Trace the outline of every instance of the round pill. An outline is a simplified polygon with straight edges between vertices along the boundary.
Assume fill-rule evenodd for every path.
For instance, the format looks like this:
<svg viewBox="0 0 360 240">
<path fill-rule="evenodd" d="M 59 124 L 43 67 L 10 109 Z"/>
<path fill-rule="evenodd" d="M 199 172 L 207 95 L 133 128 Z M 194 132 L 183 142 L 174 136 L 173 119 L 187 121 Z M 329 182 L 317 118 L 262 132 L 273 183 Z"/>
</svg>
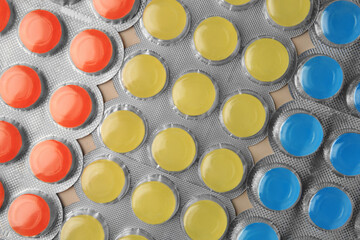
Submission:
<svg viewBox="0 0 360 240">
<path fill-rule="evenodd" d="M 177 203 L 178 199 L 173 191 L 169 186 L 162 182 L 154 181 L 149 181 L 141 184 L 135 188 L 132 194 L 131 201 L 133 211 L 138 218 L 145 223 L 154 225 L 157 224 L 161 224 L 167 221 L 174 215 L 177 208 Z"/>
<path fill-rule="evenodd" d="M 0 20 L 0 33 L 6 28 L 10 20 L 11 14 L 11 10 L 8 2 L 6 1 L 8 0 L 0 0 L 0 16 L 2 16 Z"/>
<path fill-rule="evenodd" d="M 56 123 L 64 127 L 69 128 L 74 128 L 79 127 L 85 123 L 89 118 L 92 112 L 93 105 L 92 100 L 88 92 L 83 88 L 79 86 L 75 85 L 68 85 L 62 87 L 55 91 L 50 100 L 50 112 L 53 119 Z"/>
<path fill-rule="evenodd" d="M 247 72 L 256 80 L 262 82 L 269 83 L 274 82 L 280 79 L 285 74 L 289 67 L 290 63 L 290 58 L 289 53 L 287 49 L 282 43 L 277 40 L 270 38 L 261 38 L 254 41 L 247 46 L 244 55 L 244 61 Z"/>
<path fill-rule="evenodd" d="M 324 134 L 322 125 L 314 116 L 304 113 L 296 113 L 287 118 L 281 126 L 279 136 L 280 142 L 285 151 L 294 156 L 301 157 L 309 155 L 315 152 L 319 148 L 322 143 Z"/>
<path fill-rule="evenodd" d="M 149 240 L 149 239 L 143 236 L 137 235 L 127 235 L 129 236 L 125 236 L 118 239 L 116 240 Z"/>
<path fill-rule="evenodd" d="M 321 30 L 326 39 L 332 43 L 337 44 L 347 44 L 351 43 L 355 41 L 359 38 L 360 34 L 360 7 L 356 4 L 350 1 L 341 0 L 333 2 L 326 7 L 321 14 L 320 19 L 320 24 Z"/>
<path fill-rule="evenodd" d="M 60 233 L 60 240 L 81 240 L 85 239 L 98 240 L 105 240 L 105 232 L 103 227 L 101 223 L 97 219 L 92 216 L 88 215 L 77 215 L 79 216 L 74 216 L 67 220 L 63 226 Z"/>
<path fill-rule="evenodd" d="M 186 210 L 182 220 L 184 229 L 188 237 L 192 239 L 203 240 L 216 240 L 221 239 L 226 232 L 228 225 L 228 219 L 227 214 L 223 207 L 217 203 L 213 201 L 209 200 L 199 200 L 189 206 Z"/>
<path fill-rule="evenodd" d="M 128 91 L 134 96 L 140 98 L 149 98 L 154 96 L 161 92 L 164 88 L 166 84 L 168 78 L 166 69 L 162 62 L 156 57 L 152 55 L 146 54 L 140 54 L 135 56 L 125 63 L 121 73 L 123 87 Z"/>
<path fill-rule="evenodd" d="M 211 61 L 217 62 L 226 60 L 235 55 L 236 55 L 238 50 L 239 50 L 240 40 L 238 31 L 235 25 L 228 20 L 224 18 L 215 16 L 216 17 L 210 17 L 202 21 L 196 28 L 194 32 L 193 39 L 196 51 L 204 58 Z"/>
<path fill-rule="evenodd" d="M 134 112 L 126 110 L 121 110 L 112 113 L 105 118 L 101 127 L 101 137 L 104 144 L 112 151 L 120 153 L 124 153 L 132 151 L 139 147 L 142 143 L 146 135 L 146 128 L 144 120 Z"/>
<path fill-rule="evenodd" d="M 22 147 L 23 143 L 22 136 L 17 127 L 10 123 L 5 121 L 0 121 L 0 147 L 1 145 L 0 152 L 0 163 L 5 163 L 10 161 L 14 159 L 19 153 Z"/>
<path fill-rule="evenodd" d="M 182 114 L 189 116 L 199 116 L 209 112 L 215 107 L 217 98 L 217 90 L 214 84 L 210 78 L 206 75 L 202 73 L 198 72 L 191 72 L 181 76 L 181 77 L 177 79 L 172 89 L 172 99 L 175 106 Z"/>
<path fill-rule="evenodd" d="M 275 210 L 279 211 L 288 209 L 296 204 L 299 199 L 301 195 L 301 184 L 299 178 L 290 170 L 286 168 L 278 167 L 280 168 L 274 168 L 266 172 L 262 177 L 260 181 L 257 189 L 259 198 L 263 205 L 271 210 Z"/>
<path fill-rule="evenodd" d="M 309 15 L 311 8 L 311 0 L 266 0 L 266 5 L 267 13 L 270 19 L 280 26 L 287 27 L 293 27 L 298 25 L 302 23 Z"/>
<path fill-rule="evenodd" d="M 75 67 L 82 71 L 86 73 L 96 73 L 105 69 L 110 63 L 112 59 L 114 50 L 112 43 L 109 37 L 103 32 L 99 30 L 93 29 L 88 29 L 81 32 L 75 36 L 71 43 L 70 48 L 70 57 Z"/>
<path fill-rule="evenodd" d="M 34 194 L 23 194 L 15 199 L 11 204 L 8 211 L 8 221 L 12 229 L 17 233 L 22 236 L 27 237 L 31 237 L 36 236 L 44 232 L 51 224 L 51 210 L 49 205 L 46 200 L 39 196 Z"/>
<path fill-rule="evenodd" d="M 138 5 L 139 7 L 138 0 L 93 0 L 93 5 L 96 12 L 101 16 L 107 19 L 114 20 L 121 19 L 126 17 L 130 15 L 132 11 L 137 11 Z"/>
<path fill-rule="evenodd" d="M 338 188 L 334 187 L 325 187 L 318 191 L 311 199 L 309 205 L 308 213 L 311 220 L 315 225 L 323 229 L 328 230 L 333 230 L 341 227 L 347 223 L 350 218 L 352 214 L 352 203 L 348 195 L 344 192 Z"/>
<path fill-rule="evenodd" d="M 176 127 L 172 127 L 161 131 L 156 135 L 151 144 L 151 155 L 154 161 L 163 169 L 167 171 L 174 172 L 179 172 L 184 170 L 191 166 L 194 161 L 196 157 L 197 152 L 197 148 L 196 143 L 194 139 L 188 132 L 181 128 Z"/>
<path fill-rule="evenodd" d="M 278 235 L 274 229 L 269 225 L 265 223 L 261 222 L 256 222 L 248 225 L 241 231 L 239 235 L 237 240 L 257 240 L 262 239 L 273 240 L 277 240 L 279 239 Z"/>
<path fill-rule="evenodd" d="M 211 151 L 204 156 L 201 161 L 200 170 L 201 178 L 207 187 L 219 193 L 231 191 L 232 190 L 239 186 L 244 176 L 244 167 L 241 159 L 238 154 L 231 150 L 226 148 L 219 148 Z"/>
<path fill-rule="evenodd" d="M 29 161 L 31 170 L 35 177 L 44 182 L 49 183 L 53 183 L 58 182 L 65 179 L 69 173 L 72 167 L 73 163 L 73 157 L 71 152 L 69 148 L 63 143 L 59 141 L 55 140 L 46 140 L 37 144 L 32 150 L 30 154 Z"/>
<path fill-rule="evenodd" d="M 116 162 L 104 159 L 93 162 L 84 168 L 81 178 L 81 185 L 84 192 L 87 197 L 91 200 L 97 203 L 108 203 L 113 201 L 119 197 L 123 192 L 126 188 L 127 179 L 124 170 Z"/>
<path fill-rule="evenodd" d="M 336 171 L 344 175 L 349 176 L 355 176 L 360 174 L 360 162 L 358 161 L 360 158 L 360 134 L 356 133 L 346 133 L 341 135 L 332 143 L 330 151 L 330 160 L 332 165 Z"/>
<path fill-rule="evenodd" d="M 0 210 L 3 204 L 4 204 L 5 198 L 5 190 L 3 185 L 1 181 L 0 182 Z"/>
<path fill-rule="evenodd" d="M 321 100 L 330 98 L 336 95 L 340 90 L 343 84 L 344 74 L 342 69 L 339 63 L 335 60 L 327 56 L 315 56 L 306 61 L 299 70 L 298 74 L 300 83 L 303 90 L 306 94 L 315 99 Z"/>
<path fill-rule="evenodd" d="M 0 95 L 4 102 L 10 106 L 14 108 L 25 108 L 29 107 L 35 103 L 40 97 L 42 92 L 42 88 L 41 81 L 39 76 L 35 70 L 27 66 L 21 65 L 16 65 L 8 69 L 1 75 L 0 80 Z"/>
<path fill-rule="evenodd" d="M 258 98 L 250 94 L 241 93 L 233 96 L 228 99 L 223 106 L 221 112 L 221 118 L 222 122 L 229 133 L 236 137 L 243 138 L 247 138 L 255 135 L 261 131 L 264 127 L 267 121 L 267 117 L 268 113 L 263 104 Z"/>
<path fill-rule="evenodd" d="M 183 6 L 178 1 L 174 0 L 152 0 L 146 7 L 144 11 L 142 19 L 144 27 L 148 33 L 153 37 L 159 40 L 166 40 L 164 41 L 174 40 L 181 37 L 186 33 L 189 20 L 186 12 Z"/>
<path fill-rule="evenodd" d="M 24 46 L 29 50 L 34 53 L 41 54 L 47 53 L 54 49 L 59 43 L 62 37 L 63 32 L 61 24 L 58 18 L 52 13 L 48 11 L 38 9 L 40 10 L 35 10 L 29 13 L 21 20 L 19 28 L 19 37 Z"/>
</svg>

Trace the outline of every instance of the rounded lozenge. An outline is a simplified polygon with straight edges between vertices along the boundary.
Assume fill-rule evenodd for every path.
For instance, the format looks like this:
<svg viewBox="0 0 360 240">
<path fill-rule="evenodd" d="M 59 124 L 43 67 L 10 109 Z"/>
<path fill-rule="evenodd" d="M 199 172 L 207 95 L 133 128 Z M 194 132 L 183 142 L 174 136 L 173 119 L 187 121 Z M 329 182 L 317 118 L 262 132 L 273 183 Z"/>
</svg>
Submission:
<svg viewBox="0 0 360 240">
<path fill-rule="evenodd" d="M 140 4 L 140 0 L 93 0 L 92 3 L 95 11 L 102 17 L 109 20 L 119 20 L 123 19 L 130 18 L 134 15 L 133 14 L 137 12 Z"/>
<path fill-rule="evenodd" d="M 237 240 L 258 240 L 262 239 L 273 240 L 279 240 L 279 237 L 277 233 L 274 229 L 273 227 L 266 223 L 262 222 L 256 222 L 249 224 L 243 228 L 243 229 L 239 234 Z"/>
<path fill-rule="evenodd" d="M 330 161 L 334 169 L 339 173 L 346 176 L 356 176 L 360 174 L 360 164 L 358 160 L 360 157 L 360 134 L 353 132 L 349 132 L 343 134 L 339 136 L 332 142 L 330 150 Z"/>
<path fill-rule="evenodd" d="M 312 0 L 266 0 L 266 11 L 269 18 L 276 24 L 282 27 L 288 28 L 295 27 L 303 23 L 308 17 L 311 12 L 312 4 Z"/>
<path fill-rule="evenodd" d="M 244 51 L 243 56 L 243 65 L 245 69 L 250 76 L 250 78 L 255 80 L 261 83 L 273 83 L 281 80 L 288 70 L 290 66 L 290 56 L 289 52 L 286 47 L 283 43 L 275 39 L 267 37 L 256 39 L 249 44 L 248 44 Z"/>
<path fill-rule="evenodd" d="M 61 142 L 56 140 L 51 139 L 49 140 L 45 140 L 35 145 L 30 154 L 29 161 L 30 167 L 32 172 L 35 177 L 41 181 L 48 183 L 54 183 L 59 182 L 66 179 L 70 172 L 74 164 L 72 152 L 68 146 Z"/>
<path fill-rule="evenodd" d="M 120 110 L 113 112 L 107 116 L 105 118 L 101 126 L 100 133 L 102 140 L 106 147 L 115 152 L 122 153 L 130 152 L 138 148 L 143 142 L 146 136 L 146 125 L 144 120 L 136 113 L 130 110 Z"/>
<path fill-rule="evenodd" d="M 5 198 L 7 194 L 6 194 L 4 186 L 2 182 L 0 180 L 0 209 L 1 209 L 5 201 Z"/>
<path fill-rule="evenodd" d="M 183 115 L 192 117 L 210 114 L 211 112 L 216 106 L 218 98 L 218 88 L 209 76 L 204 73 L 200 72 L 190 72 L 185 74 L 178 78 L 173 86 L 172 91 L 172 101 L 177 110 Z"/>
<path fill-rule="evenodd" d="M 175 42 L 182 39 L 188 31 L 189 26 L 190 22 L 190 16 L 186 9 L 181 3 L 176 0 L 152 0 L 145 8 L 143 13 L 142 20 L 143 30 L 146 35 L 151 35 L 147 36 L 160 44 L 168 42 Z"/>
<path fill-rule="evenodd" d="M 266 105 L 259 98 L 252 94 L 246 93 L 236 93 L 225 100 L 221 109 L 220 114 L 220 119 L 227 132 L 233 136 L 239 138 L 247 138 L 252 137 L 261 132 L 264 128 L 267 123 L 268 119 L 268 110 Z"/>
<path fill-rule="evenodd" d="M 192 165 L 196 158 L 197 154 L 197 144 L 193 136 L 186 130 L 179 126 L 171 126 L 157 132 L 150 145 L 150 151 L 151 157 L 156 164 L 162 169 L 171 172 L 180 172 L 188 168 Z"/>
<path fill-rule="evenodd" d="M 313 223 L 320 228 L 326 230 L 332 230 L 337 229 L 345 225 L 351 218 L 353 209 L 352 202 L 348 195 L 342 190 L 337 187 L 324 187 L 316 192 L 312 197 L 309 204 L 308 210 L 308 214 L 312 223 Z"/>
<path fill-rule="evenodd" d="M 323 36 L 324 40 L 331 45 L 337 46 L 341 46 L 350 44 L 356 41 L 360 36 L 360 7 L 355 3 L 351 1 L 342 0 L 338 1 L 334 1 L 327 5 L 319 15 L 318 23 L 316 26 L 318 35 Z"/>
<path fill-rule="evenodd" d="M 50 99 L 49 107 L 51 116 L 56 123 L 63 127 L 70 128 L 76 128 L 81 126 L 89 119 L 91 114 L 93 110 L 93 102 L 91 97 L 88 91 L 82 87 L 77 85 L 67 85 L 62 87 L 61 87 L 54 92 Z"/>
<path fill-rule="evenodd" d="M 9 24 L 12 13 L 11 10 L 9 3 L 8 4 L 7 0 L 0 0 L 0 16 L 2 16 L 0 20 L 0 33 L 4 31 L 8 25 Z"/>
<path fill-rule="evenodd" d="M 333 97 L 337 95 L 340 91 L 343 85 L 344 79 L 344 74 L 342 69 L 340 65 L 337 61 L 330 57 L 326 56 L 318 55 L 310 58 L 305 61 L 298 70 L 297 76 L 296 83 L 300 89 L 302 91 L 311 98 L 318 100 L 325 100 Z"/>
<path fill-rule="evenodd" d="M 19 37 L 23 45 L 30 51 L 34 53 L 41 54 L 49 53 L 55 49 L 59 44 L 62 38 L 63 32 L 62 26 L 57 16 L 52 13 L 48 11 L 39 9 L 30 12 L 21 20 L 18 31 L 19 31 Z"/>
<path fill-rule="evenodd" d="M 278 168 L 273 168 L 264 173 L 264 174 L 261 178 L 257 188 L 257 193 L 260 201 L 266 208 L 279 211 L 288 209 L 294 206 L 298 201 L 301 195 L 301 183 L 299 177 L 291 170 L 287 168 L 281 167 L 276 167 Z"/>
<path fill-rule="evenodd" d="M 221 17 L 216 16 L 207 18 L 200 22 L 196 28 L 193 35 L 193 42 L 196 53 L 198 54 L 200 58 L 211 64 L 220 64 L 225 63 L 235 57 L 239 50 L 240 44 L 240 38 L 238 30 L 234 24 L 228 20 Z"/>
<path fill-rule="evenodd" d="M 200 177 L 207 187 L 214 191 L 219 193 L 228 192 L 237 188 L 242 182 L 245 176 L 244 171 L 246 166 L 244 166 L 243 161 L 238 154 L 231 149 L 226 147 L 222 148 L 217 148 L 206 152 L 202 157 L 200 161 L 199 167 Z"/>
<path fill-rule="evenodd" d="M 127 173 L 117 162 L 105 159 L 100 159 L 91 163 L 84 168 L 81 178 L 81 183 L 82 189 L 85 194 L 88 198 L 94 202 L 99 203 L 108 203 L 120 198 L 125 194 L 127 189 L 128 189 L 129 181 Z"/>
<path fill-rule="evenodd" d="M 110 39 L 107 34 L 99 30 L 95 29 L 87 29 L 77 34 L 71 42 L 70 47 L 70 56 L 71 60 L 75 67 L 84 72 L 92 74 L 100 72 L 105 70 L 110 64 L 113 57 L 113 51 L 114 53 L 113 45 Z"/>
<path fill-rule="evenodd" d="M 132 193 L 131 199 L 131 203 L 132 209 L 135 215 L 142 221 L 148 224 L 155 225 L 164 223 L 168 221 L 176 213 L 179 204 L 178 193 L 174 186 L 169 186 L 174 184 L 169 180 L 167 181 L 162 181 L 161 178 L 166 178 L 161 175 L 159 179 L 151 179 L 151 178 L 139 183 L 134 189 Z"/>
<path fill-rule="evenodd" d="M 37 102 L 41 96 L 42 92 L 42 85 L 41 80 L 37 72 L 33 68 L 23 65 L 16 65 L 9 68 L 1 75 L 0 80 L 0 95 L 4 102 L 8 105 L 14 108 L 27 108 L 31 106 Z"/>
<path fill-rule="evenodd" d="M 102 224 L 98 219 L 92 216 L 83 214 L 85 215 L 81 215 L 73 216 L 66 221 L 63 225 L 60 234 L 60 240 L 81 240 L 85 239 L 98 240 L 106 240 L 105 235 L 105 231 Z"/>
<path fill-rule="evenodd" d="M 140 98 L 148 98 L 153 97 L 159 94 L 165 87 L 167 83 L 168 77 L 168 71 L 161 58 L 150 52 L 148 53 L 140 53 L 130 58 L 124 65 L 121 72 L 121 82 L 123 86 L 129 93 L 135 97 Z"/>
<path fill-rule="evenodd" d="M 228 227 L 229 222 L 228 215 L 227 211 L 221 205 L 215 201 L 208 199 L 200 199 L 189 203 L 183 208 L 181 216 L 182 225 L 184 230 L 186 234 L 190 239 L 203 240 L 216 240 L 221 239 L 226 232 Z"/>
<path fill-rule="evenodd" d="M 8 219 L 10 227 L 18 234 L 25 237 L 32 237 L 37 236 L 43 233 L 50 227 L 51 227 L 56 215 L 51 208 L 48 202 L 42 197 L 38 195 L 34 194 L 23 194 L 16 198 L 11 204 L 8 211 Z"/>
<path fill-rule="evenodd" d="M 6 121 L 0 121 L 0 147 L 1 145 L 0 152 L 0 163 L 4 163 L 8 162 L 12 160 L 19 154 L 21 150 L 23 145 L 23 141 L 22 136 L 18 128 L 14 125 Z"/>
<path fill-rule="evenodd" d="M 316 152 L 322 143 L 324 135 L 323 127 L 317 118 L 307 113 L 295 113 L 287 118 L 282 124 L 280 129 L 279 136 L 280 143 L 284 150 L 288 153 L 294 156 L 299 157 L 307 156 Z"/>
</svg>

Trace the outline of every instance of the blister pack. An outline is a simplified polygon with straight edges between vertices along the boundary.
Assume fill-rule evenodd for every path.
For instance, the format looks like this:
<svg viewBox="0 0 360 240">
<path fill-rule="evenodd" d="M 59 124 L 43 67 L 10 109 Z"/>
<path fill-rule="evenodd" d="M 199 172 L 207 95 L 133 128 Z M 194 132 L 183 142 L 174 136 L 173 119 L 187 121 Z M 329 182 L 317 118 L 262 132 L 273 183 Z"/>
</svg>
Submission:
<svg viewBox="0 0 360 240">
<path fill-rule="evenodd" d="M 358 148 L 360 135 L 359 127 L 360 123 L 358 119 L 320 104 L 305 100 L 297 100 L 286 104 L 277 111 L 270 122 L 269 135 L 271 145 L 275 153 L 259 161 L 251 171 L 247 182 L 249 198 L 254 208 L 239 215 L 232 224 L 228 235 L 230 239 L 247 239 L 246 234 L 265 234 L 257 237 L 275 239 L 309 239 L 356 239 L 355 222 L 359 209 L 358 201 L 359 195 L 357 179 L 360 173 L 358 164 L 359 154 Z"/>
<path fill-rule="evenodd" d="M 61 204 L 56 194 L 65 190 L 74 184 L 82 172 L 83 164 L 83 157 L 81 149 L 76 139 L 87 135 L 95 129 L 101 120 L 103 111 L 103 99 L 97 85 L 111 79 L 119 69 L 122 63 L 124 53 L 122 40 L 114 29 L 96 20 L 46 1 L 14 1 L 2 0 L 0 4 L 3 15 L 0 26 L 0 66 L 1 70 L 0 81 L 0 163 L 1 167 L 0 178 L 2 185 L 0 211 L 0 238 L 13 239 L 24 239 L 28 237 L 38 237 L 42 239 L 52 239 L 60 229 L 63 217 Z"/>
<path fill-rule="evenodd" d="M 120 97 L 106 103 L 104 117 L 97 131 L 93 133 L 96 145 L 136 159 L 140 162 L 157 168 L 162 171 L 231 198 L 239 196 L 245 189 L 246 176 L 253 164 L 252 159 L 247 147 L 255 144 L 266 138 L 268 122 L 275 108 L 269 92 L 283 87 L 294 72 L 297 62 L 297 57 L 294 46 L 289 37 L 303 33 L 313 22 L 319 6 L 317 1 L 309 1 L 308 5 L 300 6 L 304 11 L 295 19 L 279 19 L 278 24 L 271 24 L 269 19 L 278 18 L 277 14 L 268 12 L 267 8 L 279 7 L 274 1 L 263 2 L 259 1 L 245 11 L 231 11 L 225 7 L 221 1 L 172 1 L 155 0 L 148 1 L 139 23 L 134 26 L 141 42 L 126 49 L 124 64 L 114 79 L 114 84 Z M 255 21 L 251 20 L 256 16 L 262 16 Z M 276 60 L 271 57 L 278 52 Z M 173 12 L 172 17 L 167 12 Z M 222 160 L 227 159 L 226 165 Z M 233 170 L 233 174 L 226 173 Z"/>
<path fill-rule="evenodd" d="M 358 117 L 360 116 L 359 111 L 359 68 L 360 63 L 358 58 L 360 47 L 358 39 L 360 38 L 359 22 L 360 18 L 360 1 L 322 1 L 321 6 L 321 10 L 317 18 L 316 23 L 310 30 L 310 36 L 316 48 L 310 50 L 305 52 L 299 56 L 299 64 L 293 79 L 289 83 L 290 89 L 294 98 L 305 98 L 325 105 L 340 111 L 346 112 Z"/>
<path fill-rule="evenodd" d="M 118 32 L 126 30 L 131 27 L 141 18 L 146 2 L 146 0 L 125 0 L 127 1 L 109 0 L 50 0 L 56 3 L 64 6 L 71 9 L 88 16 L 92 18 L 96 18 L 106 23 L 116 29 Z"/>
<path fill-rule="evenodd" d="M 229 199 L 205 189 L 186 182 L 168 174 L 137 162 L 136 160 L 103 148 L 98 148 L 85 156 L 83 174 L 75 186 L 76 191 L 80 201 L 65 208 L 66 218 L 58 237 L 60 239 L 82 239 L 96 236 L 100 239 L 127 239 L 136 236 L 140 239 L 192 239 L 200 236 L 209 239 L 220 239 L 225 235 L 231 219 L 235 218 L 235 211 Z"/>
</svg>

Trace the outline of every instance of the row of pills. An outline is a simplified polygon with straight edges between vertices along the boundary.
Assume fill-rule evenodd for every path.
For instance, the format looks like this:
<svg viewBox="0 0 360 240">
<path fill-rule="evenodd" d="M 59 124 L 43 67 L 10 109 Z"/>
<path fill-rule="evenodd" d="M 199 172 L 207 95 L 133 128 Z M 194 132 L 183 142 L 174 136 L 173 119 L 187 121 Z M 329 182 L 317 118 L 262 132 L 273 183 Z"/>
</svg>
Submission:
<svg viewBox="0 0 360 240">
<path fill-rule="evenodd" d="M 51 12 L 46 10 L 39 9 L 27 13 L 21 21 L 18 28 L 18 35 L 21 43 L 29 52 L 43 56 L 57 52 L 61 46 L 65 45 L 66 36 L 65 26 L 63 21 L 58 16 Z M 92 74 L 100 73 L 105 70 L 111 63 L 114 53 L 112 41 L 106 33 L 96 29 L 88 29 L 79 33 L 71 42 L 69 53 L 71 61 L 76 68 L 85 73 Z M 6 0 L 3 0 L 1 8 L 4 9 L 9 9 L 9 14 L 14 14 L 8 4 Z M 2 24 L 5 26 L 11 23 L 4 23 Z M 7 20 L 4 17 L 2 21 Z M 11 21 L 9 17 L 7 21 Z M 89 51 L 91 49 L 94 51 Z"/>
<path fill-rule="evenodd" d="M 177 214 L 180 204 L 180 196 L 178 188 L 171 180 L 163 175 L 157 174 L 151 174 L 141 178 L 132 185 L 131 189 L 129 204 L 131 204 L 132 213 L 136 216 L 136 218 L 149 225 L 160 225 L 169 221 Z M 131 173 L 124 163 L 118 157 L 106 155 L 102 155 L 93 158 L 85 166 L 80 182 L 81 189 L 85 196 L 92 201 L 99 204 L 114 204 L 127 203 L 127 199 L 123 200 L 128 193 L 130 182 Z M 208 237 L 206 239 L 220 239 L 226 232 L 227 227 L 229 223 L 229 214 L 221 201 L 214 197 L 209 195 L 201 195 L 188 202 L 183 208 L 181 215 L 183 230 L 190 238 L 196 238 L 200 236 Z M 60 235 L 61 239 L 80 239 L 87 234 L 84 230 L 88 228 L 88 222 L 81 220 L 76 220 L 70 217 L 64 224 Z M 107 230 L 95 233 L 100 237 L 95 239 L 107 239 Z M 72 222 L 79 221 L 80 227 Z M 217 226 L 216 228 L 208 227 L 210 226 Z"/>
<path fill-rule="evenodd" d="M 294 157 L 303 157 L 312 155 L 316 152 L 324 142 L 324 130 L 320 121 L 312 114 L 303 110 L 293 110 L 293 111 L 278 119 L 274 125 L 273 129 L 275 131 L 271 136 L 275 141 L 283 152 Z M 347 129 L 336 133 L 330 138 L 325 141 L 324 152 L 325 159 L 333 170 L 337 173 L 343 176 L 355 176 L 360 174 L 360 167 L 357 160 L 359 156 L 358 149 L 358 140 L 360 136 L 359 132 L 355 129 Z"/>
<path fill-rule="evenodd" d="M 31 150 L 28 161 L 29 161 L 29 166 L 32 173 L 36 178 L 45 183 L 58 183 L 65 180 L 71 173 L 75 164 L 75 155 L 74 150 L 70 143 L 63 139 L 52 138 L 42 140 L 34 145 Z M 27 148 L 25 136 L 21 127 L 15 121 L 5 120 L 0 120 L 0 142 L 2 147 L 0 151 L 0 163 L 11 163 L 16 160 L 17 156 L 21 155 Z"/>
<path fill-rule="evenodd" d="M 191 132 L 186 128 L 180 125 L 174 124 L 169 124 L 155 131 L 151 138 L 149 145 L 149 156 L 153 165 L 167 172 L 182 172 L 189 168 L 197 160 L 198 150 L 197 141 Z M 249 164 L 242 155 L 234 147 L 224 144 L 220 144 L 209 149 L 201 158 L 199 167 L 200 177 L 209 188 L 217 192 L 227 192 L 235 189 L 241 186 L 248 170 Z M 120 153 L 131 151 L 141 145 L 146 135 L 146 129 L 145 122 L 140 116 L 139 111 L 133 107 L 127 106 L 110 109 L 107 114 L 100 128 L 100 135 L 104 145 L 113 151 Z M 222 174 L 222 172 L 227 172 L 226 169 L 233 169 L 233 174 L 230 175 Z M 229 165 L 221 164 L 225 158 Z M 218 170 L 223 168 L 223 171 Z"/>
<path fill-rule="evenodd" d="M 41 237 L 46 234 L 50 234 L 54 237 L 57 233 L 56 231 L 62 220 L 62 208 L 59 200 L 43 192 L 36 190 L 27 190 L 12 198 L 7 210 L 7 219 L 10 227 L 18 236 L 25 237 Z M 0 182 L 0 209 L 3 203 L 7 204 L 7 201 L 10 201 L 7 190 L 6 185 Z"/>
</svg>

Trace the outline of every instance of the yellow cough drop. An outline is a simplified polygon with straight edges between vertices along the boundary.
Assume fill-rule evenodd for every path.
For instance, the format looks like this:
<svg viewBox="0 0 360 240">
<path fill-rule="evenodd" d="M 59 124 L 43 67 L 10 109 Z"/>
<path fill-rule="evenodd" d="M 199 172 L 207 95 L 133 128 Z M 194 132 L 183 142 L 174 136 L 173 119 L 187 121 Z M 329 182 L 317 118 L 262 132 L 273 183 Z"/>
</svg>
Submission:
<svg viewBox="0 0 360 240">
<path fill-rule="evenodd" d="M 281 26 L 286 27 L 292 27 L 297 25 L 301 23 L 306 19 L 310 12 L 311 6 L 311 0 L 266 0 L 266 5 L 268 14 L 271 19 L 276 23 Z"/>
<path fill-rule="evenodd" d="M 204 74 L 196 72 L 192 72 L 184 75 L 179 78 L 174 85 L 172 91 L 172 96 L 174 104 L 180 112 L 186 115 L 191 116 L 199 116 L 209 111 L 213 106 L 217 97 L 217 93 L 214 85 L 210 78 Z"/>
<path fill-rule="evenodd" d="M 162 169 L 173 172 L 177 172 L 182 171 L 189 167 L 193 162 L 196 156 L 197 151 L 195 142 L 191 135 L 186 131 L 180 128 L 174 127 L 163 130 L 156 135 L 151 145 L 151 153 L 154 160 Z"/>
<path fill-rule="evenodd" d="M 160 224 L 165 222 L 169 220 L 175 212 L 177 204 L 177 200 L 174 193 L 170 187 L 163 183 L 154 181 L 143 183 L 136 187 L 133 192 L 131 201 L 133 210 L 136 216 L 142 221 L 148 224 Z"/>
<path fill-rule="evenodd" d="M 97 203 L 108 203 L 114 201 L 122 192 L 125 186 L 126 182 L 125 174 L 122 168 L 118 164 L 114 162 L 109 160 L 104 159 L 102 160 L 98 160 L 90 164 L 85 168 L 81 177 L 81 182 L 82 188 L 86 196 L 91 200 Z"/>
<path fill-rule="evenodd" d="M 147 98 L 152 97 L 158 94 L 164 87 L 166 83 L 167 79 L 167 75 L 166 70 L 160 60 L 153 56 L 145 54 L 141 54 L 135 56 L 126 63 L 122 71 L 122 82 L 124 87 L 134 96 L 140 98 Z"/>
<path fill-rule="evenodd" d="M 174 0 L 152 0 L 146 7 L 143 14 L 143 23 L 145 28 L 150 35 L 158 39 L 163 40 L 170 40 L 175 39 L 181 35 L 186 29 L 187 21 L 188 21 L 186 12 L 184 8 L 178 1 Z"/>
<path fill-rule="evenodd" d="M 241 160 L 238 154 L 229 149 L 224 148 L 222 149 L 216 149 L 206 154 L 202 160 L 200 168 L 201 177 L 206 185 L 211 189 L 219 193 L 226 192 L 230 191 L 236 188 L 242 181 L 244 172 L 244 168 Z"/>
<path fill-rule="evenodd" d="M 196 51 L 204 58 L 213 61 L 220 61 L 225 60 L 235 54 L 239 44 L 239 38 L 237 30 L 235 26 L 228 20 L 224 18 L 220 17 L 211 17 L 202 21 L 195 29 L 193 39 Z"/>
<path fill-rule="evenodd" d="M 183 220 L 184 228 L 187 234 L 191 239 L 198 240 L 218 240 L 223 236 L 226 231 L 228 224 L 228 220 L 227 215 L 224 209 L 217 203 L 213 201 L 209 200 L 201 200 L 192 204 L 186 211 L 184 215 Z"/>
<path fill-rule="evenodd" d="M 286 72 L 289 67 L 289 54 L 285 46 L 280 42 L 274 39 L 268 38 L 262 38 L 256 40 L 250 44 L 247 48 L 245 52 L 245 65 L 250 75 L 257 80 L 263 82 L 273 82 L 281 78 Z"/>
<path fill-rule="evenodd" d="M 241 138 L 245 138 L 250 137 L 255 135 L 262 130 L 266 122 L 267 117 L 267 113 L 264 106 L 260 100 L 256 97 L 252 95 L 248 94 L 237 94 L 228 99 L 224 105 L 222 111 L 222 120 L 225 127 L 230 133 L 237 137 Z"/>
<path fill-rule="evenodd" d="M 67 221 L 66 221 L 61 230 L 60 235 L 60 240 L 81 240 L 85 239 L 90 240 L 105 240 L 105 235 L 104 230 L 100 222 L 95 218 L 91 216 L 87 215 L 81 215 L 72 217 Z"/>
<path fill-rule="evenodd" d="M 112 113 L 106 117 L 101 127 L 101 137 L 105 145 L 111 150 L 120 153 L 124 153 L 129 152 L 136 149 L 143 142 L 146 132 L 145 123 L 138 115 L 131 111 L 125 110 L 121 110 Z"/>
</svg>

